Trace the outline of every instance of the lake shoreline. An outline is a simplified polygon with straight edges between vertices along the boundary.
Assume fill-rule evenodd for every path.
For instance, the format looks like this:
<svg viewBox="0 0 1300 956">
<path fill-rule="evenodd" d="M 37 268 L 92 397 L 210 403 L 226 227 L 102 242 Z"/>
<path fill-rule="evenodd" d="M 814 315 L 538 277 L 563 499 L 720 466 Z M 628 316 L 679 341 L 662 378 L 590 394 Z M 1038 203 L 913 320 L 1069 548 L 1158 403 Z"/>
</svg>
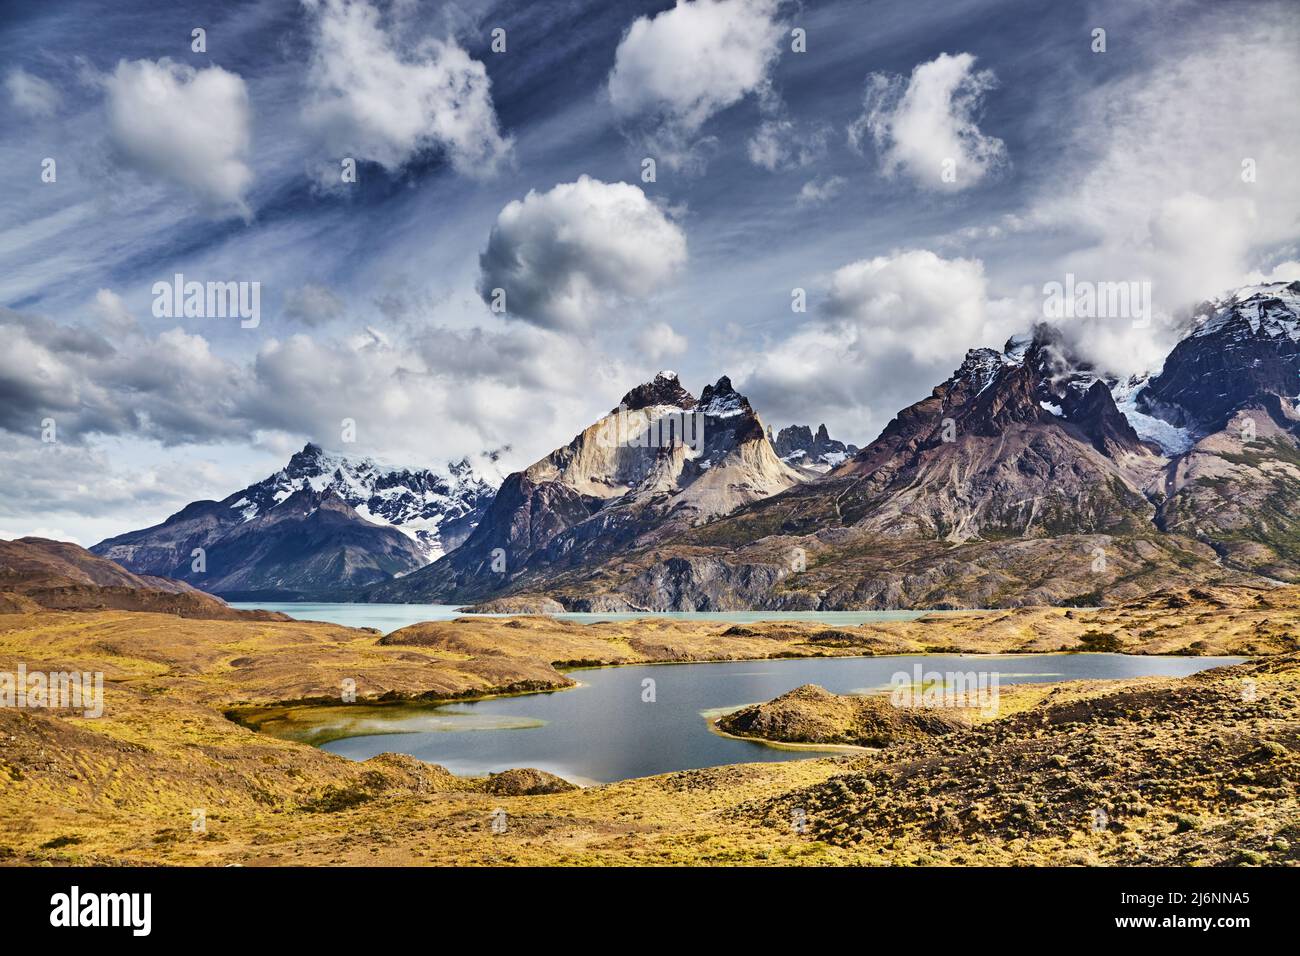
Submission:
<svg viewBox="0 0 1300 956">
<path fill-rule="evenodd" d="M 863 623 L 906 621 L 932 616 L 993 613 L 986 609 L 898 609 L 876 610 L 790 611 L 776 610 L 599 612 L 472 611 L 461 605 L 296 601 L 270 602 L 231 601 L 228 605 L 237 610 L 275 611 L 296 620 L 337 624 L 341 626 L 370 627 L 389 633 L 416 624 L 458 620 L 504 620 L 525 617 L 580 624 L 615 623 L 633 623 L 653 621 L 693 622 L 704 624 L 818 623 L 828 626 L 856 626 Z"/>
<path fill-rule="evenodd" d="M 1272 592 L 1220 589 L 1203 598 L 1179 593 L 1098 611 L 1029 610 L 842 629 L 773 625 L 731 628 L 657 622 L 584 626 L 532 619 L 432 623 L 380 642 L 374 632 L 327 624 L 183 619 L 149 612 L 28 610 L 0 616 L 0 654 L 34 669 L 104 672 L 107 707 L 92 722 L 51 712 L 0 711 L 0 818 L 13 821 L 0 835 L 12 862 L 34 864 L 300 865 L 482 863 L 679 865 L 715 862 L 1028 864 L 1295 861 L 1233 814 L 1238 791 L 1253 801 L 1252 818 L 1274 833 L 1300 809 L 1271 779 L 1294 777 L 1293 731 L 1300 701 L 1300 588 Z M 848 669 L 880 657 L 968 655 L 965 666 L 1014 653 L 1037 660 L 1043 651 L 1090 650 L 1101 638 L 1117 644 L 1123 656 L 1252 656 L 1257 660 L 1180 679 L 1091 681 L 1033 685 L 994 732 L 975 727 L 968 739 L 851 755 L 738 763 L 638 778 L 563 794 L 510 797 L 416 759 L 389 753 L 359 762 L 240 726 L 223 715 L 232 708 L 296 700 L 339 700 L 341 677 L 354 681 L 359 700 L 483 697 L 519 681 L 573 684 L 549 661 L 599 661 L 581 695 L 554 694 L 484 701 L 492 711 L 595 695 L 605 674 L 641 675 L 616 665 L 736 657 L 735 670 L 756 670 L 795 647 L 809 670 L 840 656 Z M 197 791 L 214 808 L 207 837 L 195 837 L 189 825 Z M 1089 829 L 1093 806 L 1104 806 L 1125 839 Z M 940 758 L 941 778 L 908 776 L 916 761 Z M 789 830 L 790 807 L 806 808 L 811 828 L 806 835 Z M 499 807 L 511 814 L 508 833 L 494 835 L 485 823 Z M 679 670 L 658 672 L 661 702 L 670 702 Z M 730 744 L 700 725 L 700 713 L 688 706 L 677 710 L 700 734 Z M 756 700 L 764 693 L 756 683 L 713 701 Z M 978 806 L 978 839 L 967 838 L 964 811 Z M 863 804 L 865 793 L 889 793 L 889 801 Z M 1137 765 L 1123 755 L 1150 751 Z M 748 739 L 752 751 L 779 752 Z"/>
<path fill-rule="evenodd" d="M 647 675 L 656 668 L 650 663 L 593 669 L 588 693 L 580 695 L 532 695 L 493 706 L 463 708 L 434 732 L 405 726 L 380 735 L 371 728 L 330 736 L 328 751 L 357 761 L 395 750 L 468 778 L 519 766 L 535 767 L 572 779 L 594 779 L 613 782 L 699 768 L 731 766 L 750 762 L 862 753 L 868 748 L 851 743 L 790 741 L 730 732 L 718 724 L 719 717 L 804 684 L 818 683 L 850 697 L 886 699 L 898 675 L 925 665 L 947 675 L 993 665 L 1006 685 L 1006 699 L 1018 694 L 1036 702 L 1061 683 L 1085 684 L 1173 677 L 1244 663 L 1242 658 L 1128 656 L 1112 654 L 1057 654 L 968 656 L 936 654 L 822 658 L 704 661 L 680 675 L 658 677 L 657 686 Z M 481 734 L 474 720 L 538 720 L 537 732 L 513 733 L 516 728 L 504 725 L 502 734 Z M 345 709 L 334 707 L 320 712 L 322 723 L 334 726 Z M 360 721 L 376 713 L 365 706 L 352 706 L 345 715 Z M 701 734 L 707 737 L 746 744 L 740 749 L 712 746 Z M 301 728 L 317 715 L 301 710 L 295 715 Z M 755 755 L 754 745 L 782 756 Z M 963 707 L 958 720 L 976 722 Z M 396 711 L 399 720 L 419 710 Z M 393 733 L 408 733 L 395 744 Z"/>
<path fill-rule="evenodd" d="M 389 710 L 435 711 L 446 706 L 478 703 L 501 699 L 536 697 L 580 689 L 584 684 L 576 682 L 569 685 L 512 691 L 506 690 L 436 697 L 418 696 L 383 699 L 360 699 L 351 704 L 341 705 L 333 698 L 309 698 L 230 708 L 225 713 L 229 719 L 243 727 L 283 739 L 319 746 L 316 742 L 302 740 L 298 737 L 271 733 L 263 725 L 283 712 L 322 710 L 354 710 L 359 714 Z M 996 652 L 964 652 L 957 654 L 937 651 L 917 653 L 838 655 L 820 657 L 816 655 L 661 661 L 628 661 L 555 668 L 563 674 L 637 667 L 658 667 L 718 665 L 737 663 L 774 663 L 816 660 L 888 660 L 894 658 L 930 658 L 953 657 L 987 660 L 1028 656 L 1044 657 L 1105 655 L 1118 652 L 1078 651 L 1048 651 L 1020 653 Z M 707 718 L 712 728 L 722 736 L 759 743 L 780 744 L 783 749 L 842 747 L 852 750 L 873 749 L 846 745 L 801 745 L 730 734 L 714 726 L 718 717 Z M 1220 655 L 1213 658 L 1233 662 L 1213 666 L 1232 666 L 1252 659 L 1242 655 Z M 1128 654 L 1132 657 L 1188 659 L 1190 655 L 1168 654 Z M 331 738 L 328 742 L 379 733 L 398 734 L 420 731 L 390 730 Z"/>
<path fill-rule="evenodd" d="M 1003 612 L 967 612 L 835 628 L 816 621 L 774 621 L 731 624 L 653 617 L 627 621 L 576 622 L 547 616 L 463 616 L 411 625 L 380 637 L 379 645 L 395 649 L 419 648 L 444 658 L 495 660 L 504 677 L 514 661 L 531 660 L 552 676 L 521 687 L 511 680 L 478 689 L 462 688 L 441 694 L 425 690 L 377 695 L 360 692 L 355 714 L 383 712 L 365 709 L 398 702 L 420 708 L 549 694 L 572 687 L 573 675 L 627 666 L 822 659 L 877 660 L 958 656 L 978 662 L 1013 656 L 1120 654 L 1130 657 L 1175 658 L 1246 658 L 1282 652 L 1287 646 L 1263 646 L 1259 641 L 1269 608 L 1251 608 L 1254 619 L 1240 616 L 1240 630 L 1249 636 L 1249 644 L 1205 623 L 1205 608 L 1180 600 L 1168 600 L 1165 607 L 1101 609 L 1097 610 L 1037 608 Z M 232 708 L 232 715 L 246 725 L 260 726 L 289 709 L 305 716 L 315 704 L 327 715 L 337 713 L 338 698 L 331 697 L 257 702 L 253 707 Z M 1202 638 L 1209 632 L 1220 642 L 1218 647 Z M 1158 635 L 1159 640 L 1134 641 L 1129 638 Z M 373 640 L 374 630 L 360 632 Z"/>
</svg>

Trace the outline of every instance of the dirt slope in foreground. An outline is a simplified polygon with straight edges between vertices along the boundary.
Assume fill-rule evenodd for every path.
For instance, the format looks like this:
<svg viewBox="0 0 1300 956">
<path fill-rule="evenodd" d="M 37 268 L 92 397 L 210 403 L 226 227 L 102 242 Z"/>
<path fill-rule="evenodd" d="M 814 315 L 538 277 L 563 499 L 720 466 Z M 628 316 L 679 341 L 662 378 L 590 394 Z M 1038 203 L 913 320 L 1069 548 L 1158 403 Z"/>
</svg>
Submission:
<svg viewBox="0 0 1300 956">
<path fill-rule="evenodd" d="M 864 851 L 868 857 L 944 861 L 1092 862 L 1181 865 L 1300 862 L 1300 656 L 1293 655 L 1207 671 L 1185 679 L 1138 681 L 1096 692 L 1081 684 L 1051 690 L 1037 706 L 958 734 L 912 742 L 864 756 L 825 781 L 738 809 L 734 817 L 782 828 L 795 812 L 808 820 L 809 839 Z"/>
<path fill-rule="evenodd" d="M 221 600 L 182 581 L 150 575 L 138 575 L 73 543 L 33 537 L 9 541 L 0 540 L 0 615 L 38 608 L 66 611 L 122 610 L 163 613 L 179 617 L 217 620 L 288 621 L 288 616 L 277 612 L 233 609 Z"/>
</svg>

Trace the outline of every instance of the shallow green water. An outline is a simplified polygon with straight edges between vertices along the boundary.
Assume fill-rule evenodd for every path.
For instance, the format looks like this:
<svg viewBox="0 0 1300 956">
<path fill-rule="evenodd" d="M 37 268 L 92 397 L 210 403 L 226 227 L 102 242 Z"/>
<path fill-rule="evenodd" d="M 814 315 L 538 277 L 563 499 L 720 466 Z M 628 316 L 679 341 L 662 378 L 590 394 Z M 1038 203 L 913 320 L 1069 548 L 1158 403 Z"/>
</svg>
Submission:
<svg viewBox="0 0 1300 956">
<path fill-rule="evenodd" d="M 384 604 L 231 602 L 232 607 L 243 609 L 262 609 L 282 612 L 296 619 L 322 621 L 355 627 L 372 627 L 386 633 L 423 621 L 447 620 L 468 615 L 458 609 L 463 605 L 421 604 Z M 730 612 L 569 613 L 552 615 L 558 619 L 585 622 L 632 620 L 643 618 L 660 618 L 738 623 L 750 623 L 758 621 L 812 621 L 830 626 L 854 626 L 869 622 L 912 620 L 927 614 L 967 612 L 897 611 L 738 611 Z"/>
</svg>

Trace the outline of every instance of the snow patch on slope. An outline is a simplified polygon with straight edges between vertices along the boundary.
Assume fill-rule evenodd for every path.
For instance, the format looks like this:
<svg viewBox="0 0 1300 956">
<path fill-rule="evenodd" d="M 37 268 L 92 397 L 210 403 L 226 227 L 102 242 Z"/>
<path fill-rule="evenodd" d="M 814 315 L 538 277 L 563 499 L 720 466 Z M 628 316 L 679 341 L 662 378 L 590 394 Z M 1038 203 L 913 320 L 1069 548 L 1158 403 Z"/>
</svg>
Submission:
<svg viewBox="0 0 1300 956">
<path fill-rule="evenodd" d="M 1175 426 L 1163 420 L 1139 411 L 1136 406 L 1138 396 L 1148 383 L 1148 378 L 1142 377 L 1117 383 L 1110 388 L 1116 405 L 1142 440 L 1153 442 L 1159 446 L 1167 457 L 1173 457 L 1189 451 L 1195 443 L 1196 438 L 1190 429 Z"/>
</svg>

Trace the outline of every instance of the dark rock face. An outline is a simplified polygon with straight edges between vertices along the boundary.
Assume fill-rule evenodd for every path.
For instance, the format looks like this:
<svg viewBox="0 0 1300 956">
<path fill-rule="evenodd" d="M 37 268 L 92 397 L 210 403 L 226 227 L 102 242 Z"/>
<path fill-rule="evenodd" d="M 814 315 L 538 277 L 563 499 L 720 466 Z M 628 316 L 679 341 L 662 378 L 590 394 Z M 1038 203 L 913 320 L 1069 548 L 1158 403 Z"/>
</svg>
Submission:
<svg viewBox="0 0 1300 956">
<path fill-rule="evenodd" d="M 339 588 L 367 584 L 423 565 L 421 550 L 411 538 L 395 529 L 365 521 L 353 508 L 331 491 L 315 492 L 309 488 L 295 493 L 265 514 L 240 523 L 212 521 L 213 502 L 190 507 L 159 530 L 151 529 L 104 542 L 95 549 L 113 558 L 119 548 L 130 547 L 134 563 L 156 562 L 166 565 L 172 576 L 229 599 L 292 599 L 336 596 Z M 203 548 L 203 562 L 196 571 L 191 549 Z M 132 546 L 143 539 L 144 547 Z"/>
<path fill-rule="evenodd" d="M 1094 448 L 1116 460 L 1125 453 L 1135 453 L 1141 442 L 1136 432 L 1123 414 L 1117 407 L 1111 392 L 1103 381 L 1098 380 L 1084 388 L 1068 389 L 1062 399 L 1064 418 L 1078 427 L 1089 439 Z"/>
<path fill-rule="evenodd" d="M 476 550 L 502 548 L 509 554 L 531 553 L 545 547 L 560 533 L 587 518 L 601 506 L 601 500 L 588 497 L 560 483 L 535 481 L 522 472 L 508 477 L 489 509 L 482 524 L 482 533 L 473 537 Z"/>
<path fill-rule="evenodd" d="M 192 503 L 159 525 L 107 539 L 91 548 L 92 552 L 110 559 L 124 567 L 142 574 L 152 574 L 183 579 L 190 573 L 193 551 L 198 548 L 206 549 L 243 520 L 241 514 L 228 502 L 200 501 Z"/>
<path fill-rule="evenodd" d="M 1222 429 L 1233 412 L 1268 395 L 1293 398 L 1300 394 L 1300 281 L 1255 287 L 1207 306 L 1208 314 L 1198 329 L 1178 343 L 1167 358 L 1162 372 L 1151 381 L 1138 397 L 1139 410 L 1201 433 Z"/>
<path fill-rule="evenodd" d="M 776 585 L 788 575 L 789 568 L 764 564 L 733 563 L 717 557 L 697 558 L 673 557 L 657 563 L 630 581 L 621 589 L 621 593 L 635 606 L 651 610 L 702 611 L 742 610 L 754 606 L 754 596 L 770 594 Z"/>
<path fill-rule="evenodd" d="M 705 385 L 695 411 L 703 414 L 705 443 L 703 455 L 688 464 L 701 472 L 719 461 L 745 442 L 766 442 L 766 433 L 748 399 L 734 389 L 728 376 L 723 375 L 715 384 Z"/>
<path fill-rule="evenodd" d="M 1030 340 L 1008 343 L 1007 351 L 972 350 L 954 376 L 934 390 L 930 397 L 902 412 L 870 446 L 832 473 L 836 478 L 855 479 L 848 487 L 825 491 L 836 495 L 843 524 L 898 537 L 940 538 L 953 542 L 1008 535 L 1031 536 L 1124 530 L 1148 520 L 1153 509 L 1141 492 L 1136 466 L 1156 467 L 1156 457 L 1140 440 L 1117 407 L 1104 383 L 1065 352 L 1056 331 L 1041 325 Z"/>
<path fill-rule="evenodd" d="M 825 424 L 820 424 L 815 434 L 809 426 L 794 425 L 781 429 L 774 440 L 774 446 L 782 460 L 793 465 L 821 470 L 828 470 L 839 465 L 859 451 L 857 446 L 832 439 Z"/>
<path fill-rule="evenodd" d="M 271 511 L 236 527 L 208 548 L 203 572 L 189 570 L 188 579 L 204 582 L 212 592 L 235 599 L 256 599 L 266 596 L 298 596 L 329 595 L 337 589 L 370 584 L 423 565 L 420 549 L 410 537 L 392 528 L 365 521 L 348 503 L 331 491 L 317 492 L 307 488 L 295 493 Z"/>
<path fill-rule="evenodd" d="M 657 373 L 655 378 L 649 382 L 638 385 L 623 396 L 619 404 L 630 410 L 635 410 L 658 406 L 670 406 L 686 409 L 693 408 L 697 401 L 681 384 L 675 373 L 668 371 Z"/>
<path fill-rule="evenodd" d="M 473 601 L 503 592 L 520 571 L 519 564 L 541 550 L 563 532 L 581 523 L 599 510 L 604 501 L 586 496 L 559 482 L 536 482 L 523 471 L 509 475 L 479 524 L 460 548 L 414 573 L 367 590 L 365 600 L 406 602 Z"/>
</svg>

